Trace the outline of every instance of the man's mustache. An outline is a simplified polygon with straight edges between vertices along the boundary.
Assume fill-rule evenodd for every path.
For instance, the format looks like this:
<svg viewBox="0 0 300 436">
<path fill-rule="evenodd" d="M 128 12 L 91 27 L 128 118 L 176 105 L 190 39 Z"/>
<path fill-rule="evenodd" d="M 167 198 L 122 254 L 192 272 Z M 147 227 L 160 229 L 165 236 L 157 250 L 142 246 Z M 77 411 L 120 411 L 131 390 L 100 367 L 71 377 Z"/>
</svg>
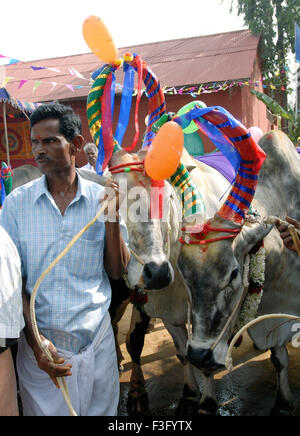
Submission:
<svg viewBox="0 0 300 436">
<path fill-rule="evenodd" d="M 39 156 L 34 159 L 38 162 L 39 161 L 52 161 L 50 160 L 52 159 L 47 156 Z"/>
</svg>

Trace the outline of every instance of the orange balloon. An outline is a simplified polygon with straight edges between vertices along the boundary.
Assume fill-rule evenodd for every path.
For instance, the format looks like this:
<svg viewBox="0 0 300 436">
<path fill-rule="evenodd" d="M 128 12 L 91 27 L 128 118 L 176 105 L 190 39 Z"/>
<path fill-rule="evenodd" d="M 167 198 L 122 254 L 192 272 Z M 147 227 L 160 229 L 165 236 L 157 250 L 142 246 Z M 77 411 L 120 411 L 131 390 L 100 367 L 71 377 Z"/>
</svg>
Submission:
<svg viewBox="0 0 300 436">
<path fill-rule="evenodd" d="M 147 174 L 154 180 L 163 180 L 167 179 L 175 173 L 180 161 L 182 155 L 184 142 L 184 135 L 182 129 L 179 124 L 171 120 L 162 126 L 154 139 L 149 149 L 145 158 L 145 169 Z"/>
<path fill-rule="evenodd" d="M 113 63 L 117 59 L 118 55 L 118 51 L 115 45 L 111 35 L 109 31 L 103 21 L 98 17 L 93 15 L 86 18 L 83 24 L 83 35 L 86 42 L 89 47 L 93 52 L 97 56 L 106 63 Z"/>
</svg>

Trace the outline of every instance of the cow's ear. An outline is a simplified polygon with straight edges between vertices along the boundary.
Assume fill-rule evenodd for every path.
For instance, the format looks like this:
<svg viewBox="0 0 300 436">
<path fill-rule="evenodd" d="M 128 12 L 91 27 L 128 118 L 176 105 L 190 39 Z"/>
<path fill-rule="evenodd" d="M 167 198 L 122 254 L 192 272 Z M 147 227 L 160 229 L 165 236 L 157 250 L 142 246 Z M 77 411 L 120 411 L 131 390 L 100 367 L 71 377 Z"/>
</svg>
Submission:
<svg viewBox="0 0 300 436">
<path fill-rule="evenodd" d="M 241 232 L 236 239 L 236 245 L 235 250 L 237 250 L 240 254 L 245 255 L 257 244 L 265 238 L 269 234 L 273 227 L 273 225 L 267 225 L 260 223 L 251 223 L 245 222 Z"/>
</svg>

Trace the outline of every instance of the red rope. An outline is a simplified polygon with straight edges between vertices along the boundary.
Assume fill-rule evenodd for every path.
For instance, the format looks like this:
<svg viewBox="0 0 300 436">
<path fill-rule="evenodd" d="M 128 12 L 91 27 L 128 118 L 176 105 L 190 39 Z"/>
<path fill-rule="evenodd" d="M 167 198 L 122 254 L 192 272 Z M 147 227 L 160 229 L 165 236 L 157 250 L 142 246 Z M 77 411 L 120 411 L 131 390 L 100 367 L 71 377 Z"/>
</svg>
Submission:
<svg viewBox="0 0 300 436">
<path fill-rule="evenodd" d="M 141 162 L 134 162 L 126 163 L 111 167 L 110 170 L 111 174 L 115 174 L 123 172 L 125 172 L 126 168 L 130 169 L 130 171 L 144 172 L 144 161 L 139 161 Z M 132 166 L 143 166 L 143 168 L 129 168 Z"/>
<path fill-rule="evenodd" d="M 190 236 L 195 239 L 188 242 L 182 237 L 178 240 L 183 244 L 192 245 L 197 244 L 204 245 L 209 243 L 236 237 L 238 233 L 240 233 L 241 229 L 235 229 L 221 228 L 211 227 L 209 222 L 203 226 L 201 231 L 197 232 L 192 231 L 201 228 L 201 226 L 185 227 L 182 228 L 182 231 L 188 231 L 190 228 Z M 206 235 L 212 231 L 220 233 L 231 233 L 230 235 L 226 235 L 209 239 L 205 239 Z"/>
</svg>

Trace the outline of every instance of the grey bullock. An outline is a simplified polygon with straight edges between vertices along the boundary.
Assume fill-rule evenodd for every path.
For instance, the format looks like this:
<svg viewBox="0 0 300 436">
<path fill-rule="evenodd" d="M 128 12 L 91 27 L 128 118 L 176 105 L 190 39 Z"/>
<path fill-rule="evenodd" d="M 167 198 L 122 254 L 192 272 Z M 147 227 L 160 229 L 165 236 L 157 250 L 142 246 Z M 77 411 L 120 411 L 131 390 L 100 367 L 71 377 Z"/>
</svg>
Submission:
<svg viewBox="0 0 300 436">
<path fill-rule="evenodd" d="M 284 313 L 300 316 L 299 282 L 300 278 L 300 259 L 295 253 L 285 249 L 276 227 L 264 225 L 263 218 L 274 215 L 283 219 L 288 215 L 300 220 L 299 200 L 300 196 L 300 158 L 289 138 L 283 132 L 274 131 L 265 135 L 260 139 L 259 144 L 267 156 L 260 172 L 256 191 L 252 206 L 260 213 L 256 220 L 246 220 L 243 226 L 219 217 L 217 206 L 211 213 L 211 227 L 236 229 L 241 232 L 233 239 L 223 240 L 207 244 L 207 250 L 203 251 L 199 245 L 183 245 L 179 257 L 179 267 L 189 291 L 191 301 L 193 328 L 188 342 L 187 357 L 206 377 L 211 389 L 207 396 L 212 409 L 218 408 L 212 380 L 214 372 L 224 366 L 228 347 L 227 342 L 234 328 L 239 310 L 235 313 L 226 329 L 226 323 L 237 305 L 240 308 L 245 295 L 243 280 L 245 258 L 250 249 L 263 239 L 266 252 L 265 279 L 263 296 L 256 316 L 273 313 Z M 286 347 L 295 333 L 292 327 L 295 322 L 282 319 L 271 319 L 254 326 L 249 330 L 250 336 L 257 348 L 262 351 L 271 350 L 271 359 L 277 372 L 278 382 L 277 396 L 272 410 L 273 414 L 290 414 L 293 408 L 292 397 L 288 381 L 288 355 Z M 215 186 L 210 186 L 210 195 L 215 196 Z M 218 235 L 218 231 L 207 235 L 208 238 Z"/>
<path fill-rule="evenodd" d="M 192 365 L 187 358 L 186 351 L 188 334 L 186 326 L 188 313 L 188 303 L 189 299 L 185 282 L 178 268 L 178 260 L 181 249 L 180 243 L 182 210 L 173 186 L 167 181 L 165 185 L 165 214 L 163 220 L 153 220 L 149 218 L 149 206 L 148 202 L 151 186 L 151 179 L 143 172 L 132 172 L 113 175 L 121 186 L 127 185 L 128 193 L 133 193 L 135 189 L 143 187 L 144 191 L 138 203 L 139 207 L 144 214 L 139 221 L 133 220 L 128 216 L 126 221 L 129 233 L 130 244 L 137 256 L 146 262 L 151 248 L 154 258 L 160 259 L 162 247 L 170 262 L 174 273 L 174 280 L 167 286 L 159 290 L 153 290 L 144 282 L 140 278 L 143 265 L 132 255 L 128 270 L 128 284 L 130 288 L 136 286 L 147 291 L 148 300 L 144 305 L 133 305 L 131 324 L 126 339 L 127 349 L 132 359 L 132 369 L 128 401 L 128 413 L 144 413 L 148 407 L 148 398 L 141 363 L 141 357 L 146 331 L 151 317 L 160 318 L 173 339 L 178 357 L 183 366 L 184 384 L 182 398 L 177 409 L 177 415 L 191 415 L 206 407 L 206 392 L 210 392 L 211 379 L 207 384 L 207 379 L 196 366 Z M 203 195 L 208 216 L 220 206 L 219 198 L 226 192 L 229 184 L 227 180 L 215 170 L 191 158 L 185 150 L 182 160 Z M 137 153 L 129 154 L 122 150 L 113 153 L 110 163 L 110 168 L 135 162 L 143 162 L 147 150 L 141 150 Z M 127 210 L 133 209 L 137 197 L 132 194 L 132 198 L 128 198 Z M 204 390 L 201 398 L 199 387 L 201 374 L 203 376 Z M 191 274 L 197 267 L 198 257 L 189 265 L 192 269 Z"/>
</svg>

